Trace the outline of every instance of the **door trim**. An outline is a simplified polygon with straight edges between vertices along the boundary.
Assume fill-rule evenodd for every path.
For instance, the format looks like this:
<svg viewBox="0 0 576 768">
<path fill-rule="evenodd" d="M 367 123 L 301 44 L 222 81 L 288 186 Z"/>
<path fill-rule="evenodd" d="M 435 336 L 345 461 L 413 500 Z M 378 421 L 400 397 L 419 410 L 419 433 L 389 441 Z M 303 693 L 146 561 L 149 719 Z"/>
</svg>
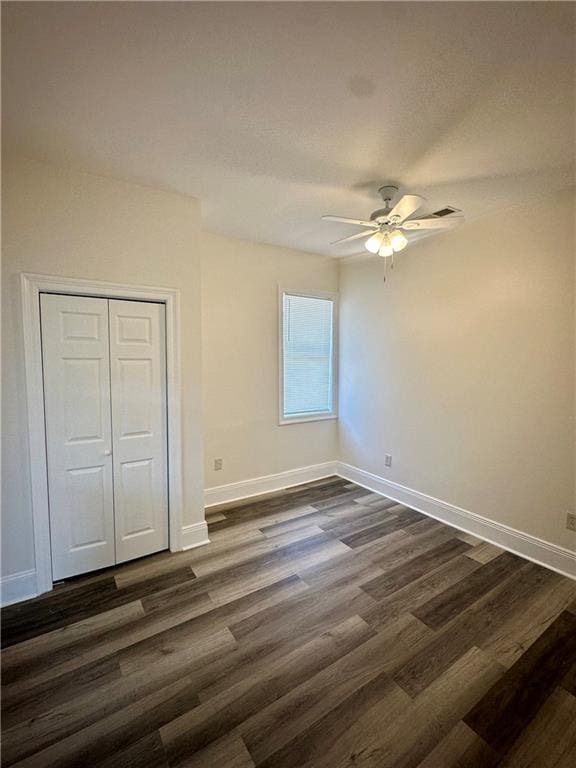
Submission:
<svg viewBox="0 0 576 768">
<path fill-rule="evenodd" d="M 51 590 L 53 585 L 51 559 L 45 422 L 40 323 L 40 293 L 60 293 L 112 299 L 123 299 L 165 303 L 167 384 L 168 492 L 169 544 L 171 552 L 183 550 L 182 479 L 181 417 L 180 301 L 180 290 L 172 288 L 134 285 L 31 273 L 20 273 L 21 300 L 25 365 L 27 415 L 32 507 L 34 530 L 34 545 L 38 594 Z"/>
</svg>

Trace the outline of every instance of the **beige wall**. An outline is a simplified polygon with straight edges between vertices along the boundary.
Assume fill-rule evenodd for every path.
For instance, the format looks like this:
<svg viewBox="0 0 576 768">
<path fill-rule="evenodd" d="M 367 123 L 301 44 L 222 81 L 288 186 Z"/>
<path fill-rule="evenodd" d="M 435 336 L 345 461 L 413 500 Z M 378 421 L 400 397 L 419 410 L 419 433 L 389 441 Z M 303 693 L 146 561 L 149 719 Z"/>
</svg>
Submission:
<svg viewBox="0 0 576 768">
<path fill-rule="evenodd" d="M 182 411 L 184 524 L 203 520 L 203 469 L 201 419 L 200 281 L 199 206 L 196 200 L 104 178 L 61 170 L 28 161 L 8 161 L 4 166 L 3 211 L 3 321 L 2 332 L 3 374 L 3 426 L 2 573 L 7 574 L 33 569 L 34 565 L 29 477 L 27 458 L 25 397 L 20 314 L 18 272 L 25 271 L 147 285 L 180 287 L 182 291 L 182 382 L 184 395 Z"/>
<path fill-rule="evenodd" d="M 337 459 L 337 420 L 278 426 L 278 288 L 338 291 L 338 263 L 328 257 L 315 256 L 273 246 L 260 245 L 207 234 L 204 241 L 202 268 L 203 278 L 202 304 L 203 370 L 205 441 L 205 468 L 206 486 L 210 487 Z M 223 471 L 214 471 L 214 460 L 217 456 L 223 459 Z"/>
<path fill-rule="evenodd" d="M 341 277 L 341 367 L 340 454 L 344 461 L 473 512 L 566 547 L 575 547 L 576 537 L 565 529 L 565 511 L 575 507 L 574 374 L 575 349 L 574 238 L 574 197 L 565 195 L 542 200 L 538 208 L 512 209 L 465 224 L 461 229 L 419 244 L 402 254 L 388 284 L 382 285 L 380 262 L 372 259 L 343 266 Z M 393 468 L 384 467 L 384 453 L 393 454 Z"/>
</svg>

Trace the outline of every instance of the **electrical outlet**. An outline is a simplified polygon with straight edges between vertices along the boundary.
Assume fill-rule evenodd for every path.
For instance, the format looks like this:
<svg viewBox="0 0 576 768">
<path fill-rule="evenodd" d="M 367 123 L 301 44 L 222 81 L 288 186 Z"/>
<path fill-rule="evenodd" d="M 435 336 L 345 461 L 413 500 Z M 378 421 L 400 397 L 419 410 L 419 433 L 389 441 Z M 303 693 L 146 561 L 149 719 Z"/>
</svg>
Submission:
<svg viewBox="0 0 576 768">
<path fill-rule="evenodd" d="M 576 514 L 569 512 L 568 511 L 566 518 L 566 528 L 569 530 L 576 532 Z"/>
<path fill-rule="evenodd" d="M 221 458 L 218 458 L 214 459 L 214 469 L 215 471 L 219 471 L 223 469 L 223 459 Z"/>
<path fill-rule="evenodd" d="M 391 467 L 392 465 L 392 455 L 390 454 L 385 454 L 385 466 L 387 467 Z"/>
</svg>

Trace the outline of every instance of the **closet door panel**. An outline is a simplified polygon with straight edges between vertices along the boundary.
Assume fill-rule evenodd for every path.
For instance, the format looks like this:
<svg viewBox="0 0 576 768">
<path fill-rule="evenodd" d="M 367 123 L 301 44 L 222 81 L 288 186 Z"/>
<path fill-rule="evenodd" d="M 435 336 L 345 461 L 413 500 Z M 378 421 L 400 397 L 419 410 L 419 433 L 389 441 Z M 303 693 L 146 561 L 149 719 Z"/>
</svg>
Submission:
<svg viewBox="0 0 576 768">
<path fill-rule="evenodd" d="M 113 565 L 115 561 L 115 551 L 111 432 L 108 302 L 104 299 L 48 294 L 41 294 L 41 322 L 51 539 L 53 574 L 55 580 Z"/>
<path fill-rule="evenodd" d="M 112 406 L 115 514 L 116 522 L 116 551 L 117 563 L 165 549 L 168 545 L 167 454 L 165 329 L 164 305 L 155 303 L 109 300 L 110 331 L 111 389 Z"/>
</svg>

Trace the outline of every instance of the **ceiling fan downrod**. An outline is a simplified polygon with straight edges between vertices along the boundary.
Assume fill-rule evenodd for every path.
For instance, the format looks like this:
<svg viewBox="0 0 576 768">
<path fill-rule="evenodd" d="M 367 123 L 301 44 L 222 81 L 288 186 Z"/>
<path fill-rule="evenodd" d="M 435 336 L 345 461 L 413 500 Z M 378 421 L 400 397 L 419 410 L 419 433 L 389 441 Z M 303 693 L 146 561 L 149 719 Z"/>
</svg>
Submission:
<svg viewBox="0 0 576 768">
<path fill-rule="evenodd" d="M 388 218 L 389 214 L 393 209 L 391 202 L 396 196 L 398 192 L 398 187 L 391 185 L 385 185 L 377 189 L 384 203 L 384 208 L 378 209 L 372 212 L 372 213 L 369 219 L 383 225 Z"/>
</svg>

